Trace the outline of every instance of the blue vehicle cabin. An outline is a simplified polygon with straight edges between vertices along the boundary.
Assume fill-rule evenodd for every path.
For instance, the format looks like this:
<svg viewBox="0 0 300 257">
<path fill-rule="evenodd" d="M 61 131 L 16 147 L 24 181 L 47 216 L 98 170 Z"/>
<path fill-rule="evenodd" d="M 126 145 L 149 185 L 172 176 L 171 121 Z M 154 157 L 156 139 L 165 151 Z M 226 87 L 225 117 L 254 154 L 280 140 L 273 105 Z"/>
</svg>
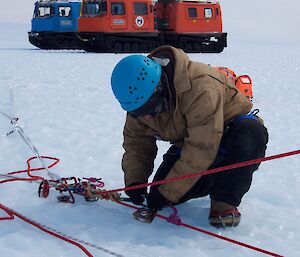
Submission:
<svg viewBox="0 0 300 257">
<path fill-rule="evenodd" d="M 40 0 L 35 3 L 33 17 L 31 21 L 31 30 L 28 34 L 29 39 L 30 43 L 41 49 L 80 49 L 80 41 L 77 36 L 78 26 L 78 17 L 80 16 L 81 8 L 81 1 L 66 1 Z"/>
</svg>

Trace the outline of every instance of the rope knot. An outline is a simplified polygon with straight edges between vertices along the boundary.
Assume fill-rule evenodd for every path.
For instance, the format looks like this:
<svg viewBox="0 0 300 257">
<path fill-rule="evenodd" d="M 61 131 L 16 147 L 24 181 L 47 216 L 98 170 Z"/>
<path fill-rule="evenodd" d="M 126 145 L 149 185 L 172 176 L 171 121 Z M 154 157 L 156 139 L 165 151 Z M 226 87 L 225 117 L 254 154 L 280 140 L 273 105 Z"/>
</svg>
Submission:
<svg viewBox="0 0 300 257">
<path fill-rule="evenodd" d="M 177 214 L 177 210 L 176 208 L 172 206 L 173 207 L 169 207 L 173 210 L 173 213 L 166 219 L 168 223 L 169 222 L 172 223 L 178 226 L 180 226 L 182 223 L 180 218 Z"/>
</svg>

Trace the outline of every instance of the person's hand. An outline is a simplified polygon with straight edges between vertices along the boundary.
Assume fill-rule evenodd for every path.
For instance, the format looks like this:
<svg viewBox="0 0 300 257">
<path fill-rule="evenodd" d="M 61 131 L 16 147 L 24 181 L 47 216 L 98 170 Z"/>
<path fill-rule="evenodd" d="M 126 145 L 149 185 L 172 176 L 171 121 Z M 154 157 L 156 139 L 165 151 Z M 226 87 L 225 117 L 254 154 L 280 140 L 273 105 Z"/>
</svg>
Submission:
<svg viewBox="0 0 300 257">
<path fill-rule="evenodd" d="M 148 196 L 147 197 L 147 204 L 150 209 L 159 210 L 163 209 L 162 208 L 172 204 L 172 202 L 171 202 L 164 197 L 159 191 L 157 186 L 153 186 L 155 187 L 152 187 Z"/>
<path fill-rule="evenodd" d="M 140 205 L 144 202 L 145 198 L 146 194 L 147 196 L 147 191 L 146 187 L 142 188 L 141 188 L 130 190 L 125 191 L 125 192 L 129 197 L 132 202 L 137 205 Z M 139 185 L 141 183 L 133 183 L 128 186 L 128 187 L 131 186 Z"/>
</svg>

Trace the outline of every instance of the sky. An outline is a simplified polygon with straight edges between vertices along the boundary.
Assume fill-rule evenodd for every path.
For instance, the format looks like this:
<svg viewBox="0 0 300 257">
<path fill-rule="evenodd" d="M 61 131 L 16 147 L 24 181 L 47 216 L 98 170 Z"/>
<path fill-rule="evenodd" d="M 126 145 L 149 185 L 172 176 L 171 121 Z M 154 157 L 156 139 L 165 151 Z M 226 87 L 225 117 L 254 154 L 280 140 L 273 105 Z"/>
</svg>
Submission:
<svg viewBox="0 0 300 257">
<path fill-rule="evenodd" d="M 300 17 L 299 13 L 300 7 L 300 0 L 294 0 L 285 1 L 277 0 L 251 1 L 233 0 L 225 0 L 220 1 L 223 14 L 223 31 L 234 37 L 238 37 L 248 41 L 251 40 L 270 41 L 285 42 L 294 43 L 292 42 L 300 43 L 300 35 L 299 31 Z M 19 1 L 1 0 L 0 18 L 0 22 L 11 23 L 16 23 L 27 24 L 29 29 L 33 11 L 33 7 L 35 0 L 25 0 Z"/>
</svg>

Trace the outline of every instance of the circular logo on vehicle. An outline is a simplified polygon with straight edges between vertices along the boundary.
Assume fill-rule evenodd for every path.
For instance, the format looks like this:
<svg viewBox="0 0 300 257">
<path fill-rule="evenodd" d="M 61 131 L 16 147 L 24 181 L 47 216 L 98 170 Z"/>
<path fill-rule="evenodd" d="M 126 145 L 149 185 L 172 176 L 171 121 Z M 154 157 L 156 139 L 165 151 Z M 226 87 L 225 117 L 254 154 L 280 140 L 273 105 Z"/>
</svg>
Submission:
<svg viewBox="0 0 300 257">
<path fill-rule="evenodd" d="M 139 16 L 137 18 L 136 16 L 135 22 L 138 27 L 142 27 L 144 25 L 144 21 L 143 17 Z"/>
</svg>

